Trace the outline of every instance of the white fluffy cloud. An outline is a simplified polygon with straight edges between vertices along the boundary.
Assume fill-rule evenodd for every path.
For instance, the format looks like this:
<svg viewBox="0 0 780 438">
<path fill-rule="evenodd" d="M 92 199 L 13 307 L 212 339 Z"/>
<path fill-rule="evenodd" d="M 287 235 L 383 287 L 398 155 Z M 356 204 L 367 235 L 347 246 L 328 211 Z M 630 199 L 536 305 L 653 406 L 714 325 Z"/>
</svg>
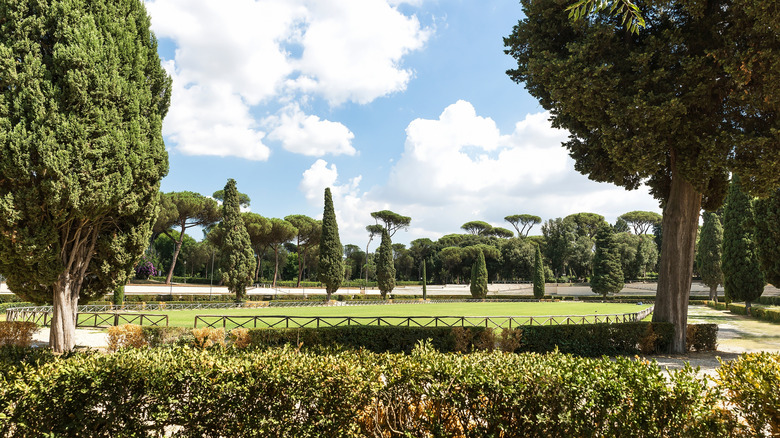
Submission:
<svg viewBox="0 0 780 438">
<path fill-rule="evenodd" d="M 278 141 L 288 150 L 306 155 L 353 154 L 352 133 L 342 124 L 303 114 L 298 104 L 319 96 L 334 106 L 349 101 L 363 104 L 385 95 L 404 90 L 414 72 L 401 66 L 404 55 L 421 48 L 431 32 L 423 28 L 415 16 L 404 15 L 397 8 L 399 2 L 384 0 L 231 0 L 223 3 L 206 0 L 153 0 L 146 3 L 157 37 L 172 39 L 176 44 L 175 58 L 168 69 L 175 78 L 173 102 L 165 123 L 165 133 L 176 143 L 179 150 L 188 154 L 230 155 L 259 160 L 268 159 L 269 151 L 261 141 L 266 135 L 259 125 L 272 133 L 266 139 Z M 275 102 L 289 102 L 278 114 L 268 106 Z M 252 114 L 252 109 L 268 109 L 259 121 Z M 289 113 L 290 101 L 297 111 Z"/>
<path fill-rule="evenodd" d="M 535 214 L 547 219 L 584 211 L 602 214 L 611 222 L 627 211 L 653 209 L 656 204 L 645 190 L 629 192 L 612 185 L 595 183 L 574 171 L 574 163 L 560 143 L 567 139 L 567 132 L 550 127 L 547 113 L 530 114 L 515 125 L 512 134 L 502 134 L 492 119 L 479 116 L 469 102 L 459 101 L 447 107 L 436 120 L 416 119 L 408 125 L 404 153 L 392 170 L 387 183 L 362 193 L 359 187 L 360 176 L 340 186 L 337 168 L 320 159 L 304 173 L 300 188 L 313 205 L 321 205 L 323 188 L 331 186 L 343 243 L 365 242 L 364 226 L 371 221 L 369 212 L 387 209 L 412 217 L 412 225 L 408 232 L 396 234 L 394 240 L 406 242 L 422 237 L 437 238 L 445 234 L 461 232 L 460 225 L 470 220 L 484 220 L 496 226 L 511 228 L 502 218 L 511 214 L 524 213 Z"/>
<path fill-rule="evenodd" d="M 327 154 L 338 155 L 342 154 L 349 155 L 355 155 L 356 151 L 352 145 L 353 134 L 344 124 L 321 119 L 317 116 L 304 114 L 296 104 L 282 111 L 280 115 L 269 117 L 266 123 L 276 127 L 269 133 L 269 139 L 280 141 L 285 150 L 292 152 L 310 156 L 322 156 Z"/>
</svg>

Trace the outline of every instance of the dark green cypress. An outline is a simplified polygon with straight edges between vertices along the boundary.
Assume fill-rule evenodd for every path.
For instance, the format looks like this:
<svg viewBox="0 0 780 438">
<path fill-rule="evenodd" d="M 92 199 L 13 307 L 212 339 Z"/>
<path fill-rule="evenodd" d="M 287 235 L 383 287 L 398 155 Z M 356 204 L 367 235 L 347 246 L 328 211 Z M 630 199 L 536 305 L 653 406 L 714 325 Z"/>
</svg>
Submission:
<svg viewBox="0 0 780 438">
<path fill-rule="evenodd" d="M 765 276 L 765 280 L 775 286 L 780 288 L 780 189 L 777 189 L 770 198 L 764 199 L 760 199 L 755 202 L 755 233 L 760 265 Z"/>
<path fill-rule="evenodd" d="M 724 211 L 722 269 L 724 278 L 724 287 L 727 301 L 744 301 L 749 312 L 751 302 L 759 298 L 764 290 L 764 278 L 759 266 L 757 250 L 754 239 L 754 219 L 750 199 L 741 189 L 739 177 L 735 173 L 729 187 Z"/>
<path fill-rule="evenodd" d="M 244 301 L 246 288 L 251 283 L 255 266 L 254 252 L 251 246 L 250 238 L 240 213 L 239 198 L 235 180 L 229 179 L 224 189 L 223 218 L 222 227 L 225 233 L 220 252 L 220 267 L 223 283 L 231 293 L 235 294 L 236 301 Z"/>
<path fill-rule="evenodd" d="M 696 261 L 697 267 L 702 279 L 702 282 L 710 288 L 709 300 L 713 301 L 717 301 L 717 286 L 723 283 L 723 273 L 721 268 L 723 237 L 723 228 L 717 214 L 712 212 L 705 212 L 701 233 L 698 245 Z"/>
<path fill-rule="evenodd" d="M 599 230 L 596 236 L 596 249 L 594 257 L 594 264 L 593 277 L 591 281 L 591 287 L 593 292 L 606 296 L 611 293 L 617 293 L 623 288 L 624 280 L 620 259 L 614 237 L 614 232 L 611 226 L 603 226 Z"/>
<path fill-rule="evenodd" d="M 381 242 L 378 250 L 376 272 L 378 288 L 383 299 L 385 299 L 388 293 L 394 289 L 395 285 L 395 272 L 391 240 L 386 229 L 383 228 Z"/>
<path fill-rule="evenodd" d="M 488 274 L 485 260 L 483 252 L 480 250 L 478 253 L 477 258 L 472 267 L 472 271 L 470 289 L 471 294 L 474 298 L 483 299 L 487 296 L 487 288 Z"/>
<path fill-rule="evenodd" d="M 427 279 L 426 268 L 426 264 L 425 260 L 423 260 L 422 267 L 422 279 L 423 283 L 422 288 L 422 296 L 425 301 L 427 298 Z"/>
<path fill-rule="evenodd" d="M 545 292 L 545 275 L 541 252 L 539 245 L 536 245 L 534 262 L 533 285 L 533 294 L 536 299 L 543 299 Z"/>
<path fill-rule="evenodd" d="M 340 241 L 338 227 L 330 189 L 326 187 L 324 197 L 324 210 L 322 224 L 322 231 L 320 243 L 320 254 L 318 270 L 319 280 L 325 285 L 326 289 L 327 299 L 330 300 L 332 294 L 338 290 L 342 283 L 344 275 L 343 258 L 343 248 Z"/>
</svg>

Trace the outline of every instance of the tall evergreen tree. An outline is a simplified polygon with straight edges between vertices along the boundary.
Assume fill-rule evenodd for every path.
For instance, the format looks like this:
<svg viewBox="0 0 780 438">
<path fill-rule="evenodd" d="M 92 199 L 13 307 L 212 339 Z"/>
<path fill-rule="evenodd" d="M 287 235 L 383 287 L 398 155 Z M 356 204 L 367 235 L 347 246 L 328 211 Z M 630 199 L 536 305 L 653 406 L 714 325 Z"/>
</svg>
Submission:
<svg viewBox="0 0 780 438">
<path fill-rule="evenodd" d="M 394 289 L 395 285 L 395 276 L 396 272 L 394 264 L 392 244 L 387 229 L 383 229 L 381 241 L 378 251 L 376 273 L 378 286 L 382 298 L 385 299 L 388 293 Z"/>
<path fill-rule="evenodd" d="M 750 200 L 741 188 L 741 179 L 734 173 L 728 192 L 724 209 L 723 242 L 722 267 L 725 293 L 727 301 L 744 301 L 749 312 L 751 302 L 759 298 L 763 292 L 765 284 L 763 275 L 759 266 L 757 250 L 754 239 L 754 219 Z"/>
<path fill-rule="evenodd" d="M 0 271 L 6 278 L 9 289 L 26 301 L 53 304 L 49 346 L 58 353 L 74 347 L 77 304 L 105 295 L 126 282 L 134 264 L 148 244 L 158 204 L 160 179 L 168 172 L 168 161 L 160 128 L 169 106 L 171 80 L 160 64 L 157 45 L 144 4 L 139 0 L 99 2 L 5 0 L 0 5 L 0 197 Z"/>
<path fill-rule="evenodd" d="M 229 179 L 224 189 L 223 218 L 221 226 L 224 232 L 220 254 L 220 267 L 223 283 L 231 293 L 234 293 L 237 301 L 244 301 L 246 287 L 251 284 L 255 266 L 255 259 L 249 235 L 240 212 L 238 193 L 235 180 Z"/>
<path fill-rule="evenodd" d="M 765 276 L 765 280 L 776 287 L 780 288 L 780 189 L 777 189 L 771 197 L 766 199 L 760 199 L 755 201 L 755 232 L 759 258 L 761 268 Z"/>
<path fill-rule="evenodd" d="M 326 188 L 324 196 L 324 210 L 322 222 L 322 230 L 320 242 L 320 254 L 318 270 L 319 280 L 325 285 L 327 300 L 331 300 L 331 295 L 338 290 L 342 283 L 344 275 L 343 256 L 343 249 L 339 237 L 339 231 L 332 199 L 330 188 Z"/>
<path fill-rule="evenodd" d="M 541 252 L 539 245 L 536 245 L 534 261 L 533 282 L 533 293 L 535 298 L 540 299 L 544 298 L 545 290 L 545 275 Z"/>
<path fill-rule="evenodd" d="M 696 261 L 698 270 L 702 278 L 702 282 L 710 288 L 709 300 L 717 302 L 717 286 L 723 284 L 723 273 L 721 267 L 722 260 L 723 230 L 720 220 L 717 214 L 712 212 L 705 212 L 698 247 Z"/>
<path fill-rule="evenodd" d="M 470 290 L 472 297 L 479 299 L 483 299 L 487 296 L 488 288 L 487 290 L 488 275 L 484 253 L 480 250 L 472 267 Z"/>
<path fill-rule="evenodd" d="M 603 226 L 596 235 L 596 249 L 594 257 L 594 262 L 593 277 L 591 281 L 591 287 L 594 293 L 602 294 L 606 299 L 607 294 L 613 293 L 617 293 L 623 288 L 624 282 L 624 277 L 614 237 L 614 232 L 611 226 Z"/>
<path fill-rule="evenodd" d="M 427 281 L 426 264 L 425 260 L 423 260 L 422 265 L 422 282 L 423 280 L 422 289 L 422 297 L 425 301 L 427 298 Z"/>
</svg>

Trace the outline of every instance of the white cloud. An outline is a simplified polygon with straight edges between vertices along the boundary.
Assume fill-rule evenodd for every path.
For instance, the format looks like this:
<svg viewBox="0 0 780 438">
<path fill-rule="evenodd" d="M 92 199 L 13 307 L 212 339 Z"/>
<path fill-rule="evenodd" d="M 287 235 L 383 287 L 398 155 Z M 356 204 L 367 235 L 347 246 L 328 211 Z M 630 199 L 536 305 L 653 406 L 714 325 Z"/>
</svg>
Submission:
<svg viewBox="0 0 780 438">
<path fill-rule="evenodd" d="M 459 101 L 446 108 L 437 120 L 417 119 L 408 124 L 404 155 L 395 165 L 386 184 L 364 191 L 359 190 L 360 176 L 340 186 L 337 168 L 320 159 L 304 173 L 300 188 L 312 205 L 321 206 L 323 189 L 331 186 L 339 223 L 342 242 L 362 244 L 368 239 L 363 227 L 371 223 L 370 212 L 387 209 L 412 217 L 412 225 L 408 231 L 396 234 L 393 240 L 402 243 L 423 237 L 435 239 L 445 234 L 461 232 L 460 226 L 467 221 L 484 220 L 495 226 L 512 227 L 502 219 L 510 214 L 525 213 L 540 215 L 544 220 L 585 211 L 604 215 L 608 221 L 614 222 L 619 215 L 632 210 L 657 210 L 657 204 L 645 190 L 629 192 L 613 185 L 595 183 L 574 171 L 573 161 L 560 143 L 567 139 L 567 132 L 550 127 L 547 113 L 530 114 L 515 125 L 512 134 L 501 134 L 493 119 L 478 116 L 471 103 Z M 532 233 L 541 233 L 538 225 Z"/>
<path fill-rule="evenodd" d="M 347 127 L 340 123 L 321 119 L 317 116 L 304 114 L 297 105 L 292 105 L 278 115 L 268 118 L 265 122 L 275 126 L 268 139 L 280 141 L 285 150 L 296 153 L 309 156 L 322 156 L 327 154 L 338 155 L 355 155 L 356 151 L 352 145 L 353 134 Z"/>
<path fill-rule="evenodd" d="M 223 2 L 204 0 L 153 0 L 146 3 L 156 36 L 173 40 L 177 47 L 169 71 L 175 72 L 173 103 L 165 122 L 165 134 L 186 154 L 228 155 L 261 160 L 267 159 L 270 153 L 260 141 L 266 134 L 255 127 L 260 123 L 273 133 L 267 139 L 280 141 L 286 150 L 313 156 L 328 154 L 354 154 L 351 131 L 344 125 L 301 112 L 299 104 L 315 97 L 323 98 L 332 106 L 349 101 L 364 104 L 382 96 L 405 90 L 414 72 L 402 66 L 403 56 L 424 46 L 431 32 L 423 28 L 415 16 L 404 15 L 397 8 L 399 2 L 384 0 L 234 0 Z M 258 121 L 251 113 L 256 109 L 264 109 L 266 113 Z M 287 104 L 279 113 L 272 107 L 280 102 Z M 239 117 L 231 122 L 226 121 L 228 115 Z M 297 109 L 291 114 L 288 109 L 291 104 Z"/>
</svg>

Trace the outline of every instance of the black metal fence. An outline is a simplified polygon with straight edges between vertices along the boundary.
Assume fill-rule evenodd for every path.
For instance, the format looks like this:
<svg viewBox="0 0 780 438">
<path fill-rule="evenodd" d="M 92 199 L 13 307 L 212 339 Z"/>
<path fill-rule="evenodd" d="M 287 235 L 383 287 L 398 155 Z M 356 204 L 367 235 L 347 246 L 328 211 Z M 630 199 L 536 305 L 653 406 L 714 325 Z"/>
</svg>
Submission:
<svg viewBox="0 0 780 438">
<path fill-rule="evenodd" d="M 411 317 L 391 316 L 364 317 L 342 316 L 253 316 L 229 316 L 199 315 L 195 317 L 194 327 L 253 328 L 315 328 L 349 326 L 369 326 L 444 327 L 470 327 L 511 328 L 536 325 L 551 325 L 617 323 L 641 321 L 653 308 L 649 308 L 637 313 L 621 314 L 550 316 L 418 316 Z"/>
</svg>

